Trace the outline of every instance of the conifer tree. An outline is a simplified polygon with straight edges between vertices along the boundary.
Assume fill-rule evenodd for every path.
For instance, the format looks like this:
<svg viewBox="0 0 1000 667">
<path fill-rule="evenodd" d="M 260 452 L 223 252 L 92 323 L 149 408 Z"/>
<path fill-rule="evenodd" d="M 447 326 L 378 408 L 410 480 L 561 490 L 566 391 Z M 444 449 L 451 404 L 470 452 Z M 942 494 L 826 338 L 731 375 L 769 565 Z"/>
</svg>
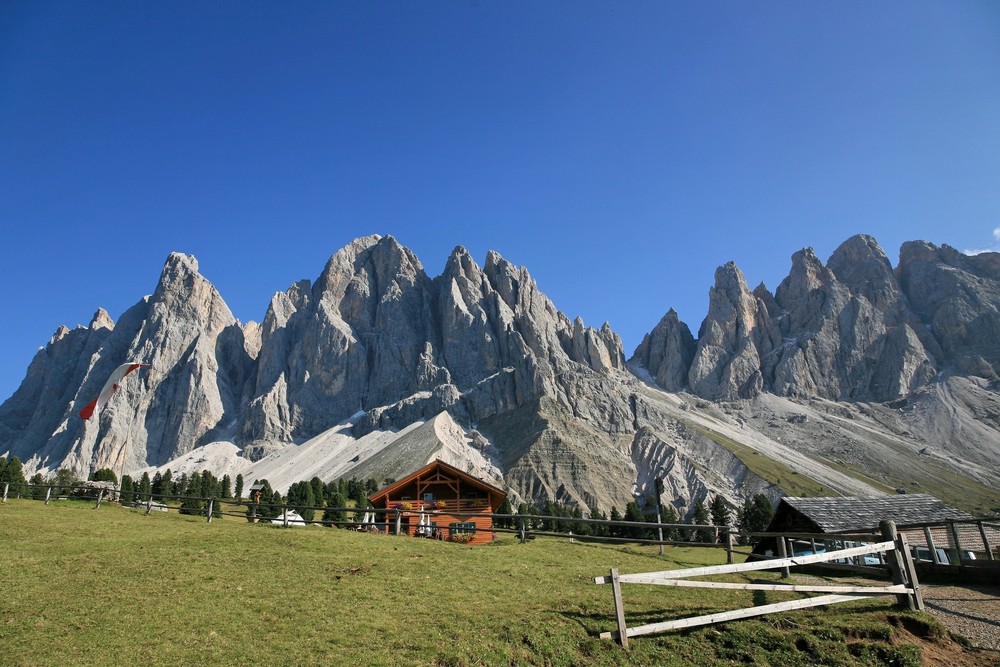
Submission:
<svg viewBox="0 0 1000 667">
<path fill-rule="evenodd" d="M 665 524 L 679 524 L 680 520 L 679 516 L 673 505 L 661 506 L 661 521 Z M 680 529 L 671 527 L 664 529 L 664 539 L 668 541 L 678 541 L 680 537 L 679 533 Z"/>
<path fill-rule="evenodd" d="M 144 502 L 148 500 L 151 493 L 152 485 L 148 472 L 144 472 L 140 480 L 139 487 L 140 501 Z"/>
<path fill-rule="evenodd" d="M 636 501 L 630 501 L 626 506 L 624 520 L 627 521 L 641 523 L 646 521 L 638 507 Z M 627 536 L 640 539 L 648 537 L 645 529 L 631 526 L 626 528 Z"/>
<path fill-rule="evenodd" d="M 325 500 L 326 496 L 325 491 L 325 486 L 320 478 L 315 476 L 308 482 L 312 488 L 314 501 L 313 505 L 320 506 L 325 505 Z"/>
<path fill-rule="evenodd" d="M 513 508 L 508 498 L 504 498 L 503 502 L 501 503 L 496 512 L 498 514 L 513 514 Z M 514 524 L 513 518 L 508 517 L 499 517 L 494 521 L 498 527 L 505 528 L 512 528 Z"/>
<path fill-rule="evenodd" d="M 32 498 L 37 499 L 44 499 L 47 493 L 47 488 L 45 488 L 45 481 L 41 473 L 35 473 L 27 482 L 32 485 L 31 494 Z"/>
<path fill-rule="evenodd" d="M 343 508 L 347 505 L 347 499 L 338 491 L 334 491 L 324 511 L 323 518 L 323 522 L 331 522 L 331 525 L 337 525 L 333 522 L 343 522 L 346 518 Z"/>
<path fill-rule="evenodd" d="M 728 502 L 721 495 L 717 494 L 714 498 L 710 506 L 710 511 L 713 525 L 718 526 L 729 526 L 731 522 L 731 508 Z"/>
<path fill-rule="evenodd" d="M 695 503 L 694 513 L 691 524 L 695 525 L 709 525 L 711 522 L 711 516 L 703 500 L 700 500 Z M 714 531 L 707 529 L 698 529 L 692 536 L 692 540 L 696 542 L 708 543 L 714 541 Z"/>
<path fill-rule="evenodd" d="M 242 474 L 238 474 L 236 478 L 234 493 L 237 500 L 242 500 L 242 495 L 244 488 L 244 479 Z"/>
<path fill-rule="evenodd" d="M 609 526 L 609 534 L 613 537 L 622 537 L 624 532 L 624 526 Z M 609 516 L 609 521 L 622 521 L 622 516 L 616 507 L 612 507 Z"/>
<path fill-rule="evenodd" d="M 751 498 L 746 498 L 743 504 L 737 512 L 737 524 L 740 535 L 740 544 L 753 544 L 756 540 L 749 537 L 745 533 L 754 532 L 762 532 L 766 530 L 773 515 L 774 510 L 768 497 L 762 493 L 758 493 Z"/>
<path fill-rule="evenodd" d="M 124 474 L 121 481 L 120 496 L 120 503 L 123 505 L 131 505 L 135 500 L 135 494 L 134 483 L 130 475 Z"/>
</svg>

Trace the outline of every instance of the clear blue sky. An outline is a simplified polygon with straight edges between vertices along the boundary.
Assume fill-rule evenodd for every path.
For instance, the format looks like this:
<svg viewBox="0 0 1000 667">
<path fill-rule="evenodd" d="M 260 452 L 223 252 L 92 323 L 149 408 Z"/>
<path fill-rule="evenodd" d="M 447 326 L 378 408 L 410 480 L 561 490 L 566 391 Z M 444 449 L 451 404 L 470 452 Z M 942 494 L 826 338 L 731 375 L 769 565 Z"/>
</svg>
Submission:
<svg viewBox="0 0 1000 667">
<path fill-rule="evenodd" d="M 773 290 L 788 271 L 792 252 L 811 245 L 823 260 L 853 233 L 873 234 L 895 264 L 903 240 L 922 239 L 968 251 L 1000 247 L 994 232 L 1000 225 L 1000 4 L 993 2 L 634 1 L 322 2 L 77 2 L 4 0 L 0 5 L 0 313 L 0 401 L 15 391 L 36 351 L 60 325 L 86 325 L 99 306 L 115 318 L 152 289 L 170 251 L 192 253 L 240 320 L 261 320 L 271 295 L 299 279 L 317 277 L 330 254 L 361 234 L 392 234 L 418 254 L 430 276 L 438 275 L 454 245 L 465 245 L 481 264 L 490 248 L 529 271 L 559 309 L 596 327 L 607 320 L 623 338 L 627 356 L 670 306 L 697 332 L 716 267 L 733 259 L 753 285 L 763 281 Z"/>
</svg>

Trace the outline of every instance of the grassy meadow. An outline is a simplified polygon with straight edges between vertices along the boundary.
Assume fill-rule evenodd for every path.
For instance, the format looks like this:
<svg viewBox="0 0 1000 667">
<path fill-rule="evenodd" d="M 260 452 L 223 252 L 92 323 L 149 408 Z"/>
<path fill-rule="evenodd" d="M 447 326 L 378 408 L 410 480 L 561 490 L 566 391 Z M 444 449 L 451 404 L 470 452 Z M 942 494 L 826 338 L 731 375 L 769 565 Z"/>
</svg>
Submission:
<svg viewBox="0 0 1000 667">
<path fill-rule="evenodd" d="M 613 566 L 626 573 L 723 563 L 726 555 L 722 549 L 670 547 L 662 558 L 655 546 L 608 546 L 541 538 L 522 544 L 510 536 L 480 547 L 316 527 L 294 528 L 249 523 L 233 516 L 211 522 L 173 512 L 144 515 L 141 511 L 77 501 L 43 502 L 13 499 L 0 506 L 0 665 L 173 665 L 190 664 L 279 665 L 719 665 L 740 664 L 801 665 L 919 665 L 921 650 L 910 631 L 946 643 L 945 634 L 929 616 L 900 611 L 889 597 L 631 640 L 629 652 L 597 635 L 615 628 L 611 588 L 592 583 Z M 623 586 L 627 623 L 634 625 L 800 597 L 793 594 Z M 715 580 L 743 581 L 777 577 L 767 572 Z"/>
</svg>

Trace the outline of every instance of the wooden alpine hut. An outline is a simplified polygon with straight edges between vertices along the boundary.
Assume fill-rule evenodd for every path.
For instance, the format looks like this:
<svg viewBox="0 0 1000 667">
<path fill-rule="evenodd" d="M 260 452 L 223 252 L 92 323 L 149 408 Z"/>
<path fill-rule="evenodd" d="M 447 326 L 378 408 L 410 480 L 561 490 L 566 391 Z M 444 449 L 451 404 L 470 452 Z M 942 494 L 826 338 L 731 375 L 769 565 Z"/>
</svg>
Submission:
<svg viewBox="0 0 1000 667">
<path fill-rule="evenodd" d="M 484 544 L 493 540 L 493 514 L 507 496 L 506 492 L 490 484 L 440 460 L 436 460 L 369 496 L 370 501 L 376 509 L 398 510 L 401 534 L 439 539 L 468 544 Z M 391 510 L 385 516 L 387 534 L 395 531 L 396 516 Z"/>
</svg>

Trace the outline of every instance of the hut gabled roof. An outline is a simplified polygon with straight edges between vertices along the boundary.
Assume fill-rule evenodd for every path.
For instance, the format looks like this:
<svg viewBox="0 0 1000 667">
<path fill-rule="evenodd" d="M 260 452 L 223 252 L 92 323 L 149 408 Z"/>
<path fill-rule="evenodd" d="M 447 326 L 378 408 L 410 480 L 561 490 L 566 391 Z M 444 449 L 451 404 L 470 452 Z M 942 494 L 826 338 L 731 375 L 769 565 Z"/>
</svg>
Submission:
<svg viewBox="0 0 1000 667">
<path fill-rule="evenodd" d="M 439 471 L 451 476 L 458 478 L 470 485 L 478 488 L 489 495 L 499 498 L 498 502 L 502 502 L 507 493 L 501 489 L 440 460 L 436 459 L 418 470 L 370 495 L 368 499 L 374 503 L 378 499 L 387 498 L 400 489 L 411 483 L 415 480 L 428 477 L 433 471 Z"/>
<path fill-rule="evenodd" d="M 881 520 L 892 520 L 900 527 L 940 522 L 975 520 L 972 515 L 944 504 L 941 500 L 926 494 L 903 494 L 891 496 L 855 497 L 782 498 L 774 519 L 791 511 L 809 519 L 825 533 L 860 531 L 877 529 Z"/>
</svg>

